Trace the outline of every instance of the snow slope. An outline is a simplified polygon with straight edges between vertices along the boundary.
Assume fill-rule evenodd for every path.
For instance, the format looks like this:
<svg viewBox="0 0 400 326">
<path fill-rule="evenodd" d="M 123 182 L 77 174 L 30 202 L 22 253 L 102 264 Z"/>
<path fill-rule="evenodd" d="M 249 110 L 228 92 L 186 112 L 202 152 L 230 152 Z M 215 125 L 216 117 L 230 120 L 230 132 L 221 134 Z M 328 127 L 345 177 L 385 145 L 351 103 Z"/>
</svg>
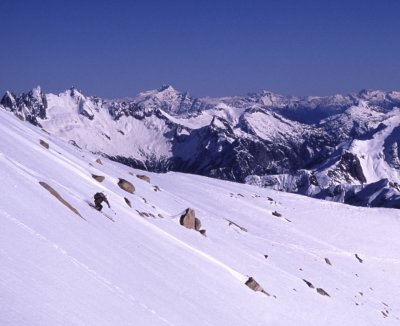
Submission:
<svg viewBox="0 0 400 326">
<path fill-rule="evenodd" d="M 398 325 L 400 321 L 400 288 L 398 280 L 400 273 L 400 214 L 398 210 L 358 208 L 250 186 L 197 176 L 176 173 L 158 174 L 145 172 L 151 179 L 150 184 L 134 176 L 144 173 L 102 158 L 103 164 L 95 163 L 97 157 L 24 122 L 8 112 L 0 110 L 0 169 L 2 192 L 0 202 L 0 325 L 279 325 Z M 179 225 L 180 213 L 188 207 L 193 208 L 207 231 L 207 237 Z M 103 211 L 114 218 L 113 222 L 87 205 L 96 191 L 104 191 L 112 205 Z M 39 182 L 46 182 L 80 212 L 82 219 L 53 197 Z M 254 292 L 244 285 L 249 276 L 254 277 L 270 295 Z M 116 185 L 119 177 L 130 181 L 137 187 L 134 194 L 126 193 Z M 99 184 L 90 174 L 105 176 L 105 180 Z M 49 150 L 39 144 L 40 138 L 49 144 Z M 329 296 L 318 294 L 317 288 L 323 289 Z M 126 204 L 124 198 L 130 199 L 133 209 Z M 309 287 L 304 280 L 311 282 L 314 288 Z"/>
<path fill-rule="evenodd" d="M 106 153 L 111 156 L 120 155 L 128 157 L 134 157 L 138 159 L 142 159 L 141 154 L 145 152 L 158 152 L 160 156 L 169 154 L 171 145 L 167 144 L 162 132 L 166 132 L 166 127 L 163 121 L 154 117 L 147 118 L 142 122 L 132 117 L 128 117 L 117 121 L 112 121 L 107 110 L 96 108 L 92 101 L 81 94 L 74 90 L 75 94 L 71 96 L 69 90 L 59 95 L 49 94 L 47 97 L 49 108 L 47 114 L 47 119 L 42 122 L 44 128 L 59 137 L 68 140 L 72 140 L 80 146 L 90 151 Z M 93 118 L 89 120 L 85 115 L 79 114 L 79 110 L 85 110 Z"/>
<path fill-rule="evenodd" d="M 384 129 L 374 134 L 371 139 L 363 140 L 354 140 L 350 147 L 350 151 L 354 153 L 362 159 L 360 161 L 364 172 L 365 171 L 368 182 L 376 182 L 387 177 L 391 180 L 399 180 L 399 171 L 396 169 L 392 169 L 384 158 L 384 147 L 386 139 L 391 135 L 394 129 L 400 125 L 400 109 L 396 108 L 389 114 L 383 122 L 386 126 Z"/>
</svg>

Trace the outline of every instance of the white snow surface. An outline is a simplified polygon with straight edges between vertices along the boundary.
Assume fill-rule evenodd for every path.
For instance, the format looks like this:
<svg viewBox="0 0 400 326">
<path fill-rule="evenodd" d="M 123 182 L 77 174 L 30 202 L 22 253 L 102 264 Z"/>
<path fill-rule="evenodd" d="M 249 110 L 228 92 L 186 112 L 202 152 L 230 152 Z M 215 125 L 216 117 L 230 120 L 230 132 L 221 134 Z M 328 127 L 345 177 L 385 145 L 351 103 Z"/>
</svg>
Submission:
<svg viewBox="0 0 400 326">
<path fill-rule="evenodd" d="M 379 181 L 384 178 L 388 178 L 391 180 L 398 180 L 400 176 L 398 170 L 391 168 L 385 159 L 384 152 L 384 145 L 385 141 L 391 134 L 396 127 L 400 126 L 400 109 L 396 107 L 393 111 L 387 114 L 387 118 L 383 122 L 387 127 L 373 135 L 372 139 L 364 140 L 353 140 L 350 147 L 350 151 L 355 154 L 360 158 L 360 162 L 368 183 Z"/>
<path fill-rule="evenodd" d="M 239 325 L 400 325 L 400 318 L 400 214 L 398 210 L 359 208 L 251 186 L 179 173 L 157 174 L 136 170 L 102 158 L 102 165 L 95 162 L 97 157 L 20 120 L 10 113 L 0 110 L 0 169 L 2 192 L 0 202 L 0 325 Z M 208 237 L 179 225 L 180 213 L 188 207 L 194 208 Z M 102 190 L 110 200 L 111 207 L 102 210 L 114 218 L 115 223 L 88 205 L 94 193 Z M 84 217 L 75 214 L 39 185 L 40 181 L 47 182 Z M 253 276 L 269 295 L 254 292 L 244 285 L 249 276 Z M 126 193 L 116 185 L 119 177 L 130 181 L 137 187 L 134 194 Z M 137 178 L 134 174 L 147 174 L 151 179 L 150 184 Z M 90 174 L 106 176 L 100 184 Z M 40 138 L 50 144 L 49 150 L 39 144 Z M 323 288 L 330 297 L 318 294 L 316 288 Z M 155 217 L 141 217 L 138 212 L 152 213 Z M 123 197 L 129 198 L 133 208 L 127 206 Z M 232 224 L 228 220 L 246 228 L 247 232 Z M 303 279 L 312 283 L 315 288 L 309 288 Z M 364 261 L 359 263 L 355 254 Z M 162 191 L 154 191 L 156 185 Z"/>
<path fill-rule="evenodd" d="M 142 155 L 145 153 L 150 155 L 156 153 L 160 157 L 169 155 L 172 146 L 167 142 L 163 135 L 166 129 L 164 121 L 153 116 L 146 118 L 142 121 L 131 117 L 126 117 L 117 121 L 112 120 L 106 108 L 102 108 L 93 114 L 93 119 L 91 120 L 78 113 L 81 105 L 88 112 L 96 110 L 92 107 L 92 102 L 80 94 L 74 98 L 68 91 L 59 95 L 47 94 L 48 107 L 48 118 L 40 121 L 46 130 L 65 140 L 73 140 L 81 147 L 93 152 L 99 152 L 106 153 L 111 156 L 122 156 L 143 159 Z"/>
</svg>

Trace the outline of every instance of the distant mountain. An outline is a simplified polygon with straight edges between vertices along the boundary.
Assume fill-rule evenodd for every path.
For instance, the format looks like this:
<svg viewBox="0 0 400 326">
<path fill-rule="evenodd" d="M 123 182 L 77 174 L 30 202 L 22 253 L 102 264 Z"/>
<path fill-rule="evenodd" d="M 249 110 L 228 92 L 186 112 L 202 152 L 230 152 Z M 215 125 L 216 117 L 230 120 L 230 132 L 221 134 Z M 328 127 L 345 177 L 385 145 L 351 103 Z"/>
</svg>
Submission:
<svg viewBox="0 0 400 326">
<path fill-rule="evenodd" d="M 108 100 L 93 96 L 86 96 L 74 87 L 58 95 L 46 94 L 38 87 L 27 93 L 17 96 L 10 92 L 6 93 L 0 103 L 3 108 L 61 138 L 81 147 L 131 166 L 157 172 L 176 171 L 197 174 L 239 182 L 246 182 L 321 198 L 360 205 L 400 207 L 399 178 L 400 161 L 399 156 L 400 128 L 400 92 L 389 92 L 364 90 L 356 94 L 321 97 L 303 97 L 285 96 L 264 91 L 243 97 L 195 98 L 188 93 L 182 93 L 168 85 L 156 90 L 143 92 L 130 99 Z"/>
</svg>

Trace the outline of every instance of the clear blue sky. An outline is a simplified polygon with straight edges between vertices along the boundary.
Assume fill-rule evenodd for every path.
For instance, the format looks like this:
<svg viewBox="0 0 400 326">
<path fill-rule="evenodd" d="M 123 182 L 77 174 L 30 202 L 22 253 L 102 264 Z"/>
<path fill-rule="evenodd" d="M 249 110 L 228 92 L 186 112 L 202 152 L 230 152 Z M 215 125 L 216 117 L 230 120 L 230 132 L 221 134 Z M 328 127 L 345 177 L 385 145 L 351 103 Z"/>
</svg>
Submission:
<svg viewBox="0 0 400 326">
<path fill-rule="evenodd" d="M 243 95 L 264 89 L 283 94 L 302 95 L 325 95 L 358 91 L 363 88 L 390 90 L 400 90 L 400 0 L 352 0 L 269 0 L 213 1 L 99 0 L 59 0 L 27 1 L 0 1 L 0 93 L 8 89 L 18 93 L 28 90 L 39 84 L 47 92 L 57 93 L 73 85 L 81 89 L 87 94 L 110 98 L 135 96 L 139 91 L 157 88 L 164 84 L 171 84 L 178 90 L 191 92 L 195 96 Z"/>
</svg>

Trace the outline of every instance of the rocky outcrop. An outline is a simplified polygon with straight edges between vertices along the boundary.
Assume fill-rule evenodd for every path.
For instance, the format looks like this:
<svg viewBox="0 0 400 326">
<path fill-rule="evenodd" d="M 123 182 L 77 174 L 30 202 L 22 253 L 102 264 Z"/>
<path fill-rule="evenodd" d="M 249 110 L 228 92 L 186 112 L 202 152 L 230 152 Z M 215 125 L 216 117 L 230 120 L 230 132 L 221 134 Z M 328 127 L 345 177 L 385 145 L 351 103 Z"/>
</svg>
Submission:
<svg viewBox="0 0 400 326">
<path fill-rule="evenodd" d="M 185 227 L 189 229 L 195 229 L 196 221 L 195 211 L 193 209 L 189 208 L 185 210 L 185 212 L 181 215 L 180 220 L 180 224 Z"/>
<path fill-rule="evenodd" d="M 131 208 L 132 208 L 132 205 L 129 199 L 125 197 L 124 198 L 124 199 L 127 205 Z"/>
<path fill-rule="evenodd" d="M 318 294 L 319 293 L 321 295 L 330 297 L 330 296 L 325 290 L 321 288 L 317 288 L 316 290 Z"/>
<path fill-rule="evenodd" d="M 104 181 L 105 177 L 103 176 L 96 175 L 92 174 L 92 178 L 93 178 L 97 181 L 101 183 L 102 182 Z"/>
<path fill-rule="evenodd" d="M 360 162 L 359 158 L 354 154 L 350 152 L 344 152 L 341 157 L 340 160 L 334 169 L 328 171 L 328 176 L 333 179 L 337 179 L 339 182 L 343 179 L 348 183 L 353 183 L 355 180 L 363 184 L 367 182 L 367 180 L 363 172 Z"/>
<path fill-rule="evenodd" d="M 43 140 L 40 139 L 39 142 L 40 140 L 40 146 L 41 144 L 44 148 L 49 149 L 49 144 Z"/>
<path fill-rule="evenodd" d="M 140 179 L 149 183 L 150 183 L 150 178 L 148 176 L 144 175 L 136 175 L 136 177 Z"/>
<path fill-rule="evenodd" d="M 310 282 L 304 279 L 303 280 L 307 285 L 308 287 L 314 289 L 314 285 Z"/>
<path fill-rule="evenodd" d="M 23 95 L 17 96 L 10 92 L 6 92 L 6 93 L 1 100 L 0 103 L 2 105 L 8 110 L 15 113 L 20 119 L 26 120 L 35 125 L 41 126 L 38 119 L 46 119 L 47 102 L 46 95 L 42 91 L 39 86 L 26 93 L 21 94 Z"/>
<path fill-rule="evenodd" d="M 131 193 L 132 195 L 135 191 L 135 188 L 133 184 L 130 182 L 124 179 L 120 178 L 118 184 L 119 187 L 127 192 Z"/>
<path fill-rule="evenodd" d="M 262 287 L 253 277 L 249 277 L 249 278 L 245 283 L 245 285 L 249 287 L 251 289 L 256 292 L 260 292 L 265 294 L 269 296 L 269 295 Z"/>
<path fill-rule="evenodd" d="M 70 209 L 73 212 L 80 217 L 83 218 L 76 208 L 75 208 L 70 204 L 54 189 L 51 186 L 44 182 L 39 182 L 40 185 L 48 191 L 64 205 Z"/>
<path fill-rule="evenodd" d="M 181 215 L 180 220 L 180 224 L 185 227 L 189 229 L 192 229 L 198 231 L 204 235 L 205 235 L 205 230 L 201 230 L 201 221 L 195 216 L 195 212 L 193 209 L 189 208 L 185 210 L 185 212 Z"/>
</svg>

